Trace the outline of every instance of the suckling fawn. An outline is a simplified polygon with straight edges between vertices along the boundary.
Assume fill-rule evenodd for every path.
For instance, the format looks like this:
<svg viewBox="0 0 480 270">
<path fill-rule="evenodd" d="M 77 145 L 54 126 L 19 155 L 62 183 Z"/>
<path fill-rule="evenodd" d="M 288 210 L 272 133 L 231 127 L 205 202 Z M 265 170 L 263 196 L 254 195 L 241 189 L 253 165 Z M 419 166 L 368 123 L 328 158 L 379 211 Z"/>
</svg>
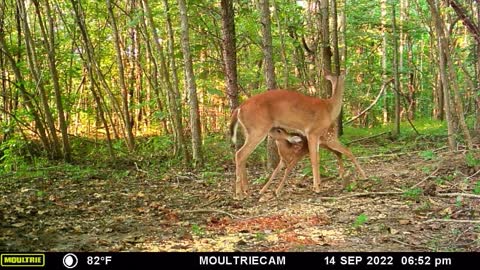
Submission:
<svg viewBox="0 0 480 270">
<path fill-rule="evenodd" d="M 308 146 L 308 142 L 306 137 L 297 133 L 290 133 L 282 128 L 272 128 L 268 134 L 274 139 L 277 146 L 280 159 L 279 163 L 273 172 L 271 176 L 260 192 L 260 193 L 264 193 L 270 185 L 278 172 L 284 167 L 286 166 L 283 178 L 276 189 L 275 194 L 279 196 L 283 188 L 288 175 L 295 166 L 303 157 L 309 153 Z M 366 178 L 365 174 L 353 154 L 338 141 L 337 134 L 336 125 L 332 124 L 326 132 L 320 136 L 320 144 L 319 146 L 334 153 L 336 157 L 339 171 L 339 176 L 343 179 L 344 169 L 342 158 L 342 153 L 348 156 L 355 165 L 358 173 L 362 178 Z M 345 180 L 344 185 L 345 186 L 349 183 Z"/>
</svg>

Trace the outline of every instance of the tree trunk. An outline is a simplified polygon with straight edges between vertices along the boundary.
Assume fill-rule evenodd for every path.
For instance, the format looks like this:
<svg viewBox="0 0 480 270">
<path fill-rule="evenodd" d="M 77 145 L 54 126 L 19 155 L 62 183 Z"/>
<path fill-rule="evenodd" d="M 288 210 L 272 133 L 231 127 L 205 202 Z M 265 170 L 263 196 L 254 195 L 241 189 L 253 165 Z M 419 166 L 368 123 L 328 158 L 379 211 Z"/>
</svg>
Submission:
<svg viewBox="0 0 480 270">
<path fill-rule="evenodd" d="M 281 50 L 281 54 L 283 65 L 282 69 L 283 71 L 283 88 L 288 88 L 289 70 L 289 66 L 286 47 L 285 42 L 284 32 L 278 11 L 279 7 L 278 3 L 275 1 L 271 4 L 273 4 L 273 15 L 275 19 L 277 22 L 277 26 L 279 34 Z"/>
<path fill-rule="evenodd" d="M 445 51 L 445 60 L 448 74 L 448 79 L 451 83 L 454 97 L 455 110 L 459 125 L 464 137 L 464 139 L 468 149 L 473 149 L 473 144 L 470 133 L 466 124 L 464 115 L 463 102 L 462 98 L 460 97 L 458 81 L 457 80 L 454 63 L 451 57 L 450 51 L 449 38 L 448 34 L 445 32 L 445 38 L 443 39 Z M 469 24 L 465 21 L 469 19 L 464 18 L 464 22 L 467 26 Z M 440 22 L 444 25 L 443 21 Z M 453 4 L 453 1 L 449 2 Z M 445 26 L 442 27 L 445 29 Z"/>
<path fill-rule="evenodd" d="M 17 3 L 17 7 L 19 10 L 21 19 L 23 24 L 27 57 L 29 67 L 37 86 L 41 102 L 46 120 L 47 131 L 51 137 L 52 151 L 53 156 L 50 157 L 57 159 L 62 156 L 58 137 L 53 117 L 48 100 L 48 96 L 46 92 L 40 71 L 38 66 L 37 57 L 35 49 L 34 44 L 28 23 L 28 17 L 24 1 L 18 0 Z"/>
<path fill-rule="evenodd" d="M 186 164 L 190 164 L 190 158 L 185 142 L 182 117 L 182 107 L 181 96 L 179 90 L 179 83 L 176 62 L 174 47 L 174 33 L 171 20 L 170 13 L 170 8 L 167 0 L 163 0 L 164 8 L 164 12 L 167 24 L 168 44 L 168 59 L 170 68 L 172 75 L 173 82 L 172 86 L 174 94 L 174 101 L 177 108 L 178 118 L 177 120 L 181 128 L 181 135 L 182 143 L 179 142 L 180 151 L 182 151 L 183 158 Z"/>
<path fill-rule="evenodd" d="M 55 40 L 54 23 L 48 0 L 45 0 L 46 8 L 46 13 L 48 17 L 48 33 L 44 26 L 42 15 L 38 1 L 39 0 L 34 0 L 35 9 L 39 20 L 39 23 L 44 45 L 47 52 L 48 59 L 50 71 L 52 78 L 54 92 L 60 129 L 62 135 L 63 149 L 63 157 L 66 162 L 72 162 L 71 149 L 68 136 L 68 128 L 66 122 L 63 106 L 63 103 L 61 91 L 55 57 Z"/>
<path fill-rule="evenodd" d="M 266 85 L 268 90 L 272 90 L 277 88 L 276 83 L 275 74 L 275 70 L 273 58 L 273 49 L 271 32 L 271 28 L 270 9 L 269 0 L 260 0 L 261 18 L 262 29 L 263 51 L 265 66 L 264 64 L 265 71 Z M 278 151 L 276 145 L 272 139 L 268 136 L 267 143 L 267 167 L 270 169 L 274 169 L 277 165 L 279 161 Z"/>
<path fill-rule="evenodd" d="M 400 135 L 400 117 L 401 119 L 400 113 L 401 109 L 400 102 L 401 95 L 400 94 L 401 89 L 400 88 L 399 66 L 398 55 L 398 41 L 396 21 L 396 14 L 395 9 L 396 11 L 395 2 L 392 5 L 392 16 L 393 38 L 393 70 L 394 76 L 395 98 L 395 117 L 394 128 L 391 135 L 395 138 Z"/>
<path fill-rule="evenodd" d="M 327 71 L 331 72 L 332 68 L 332 52 L 330 44 L 330 40 L 329 17 L 329 12 L 328 8 L 329 4 L 329 0 L 320 0 L 320 4 L 321 26 L 321 40 L 322 62 L 323 63 L 322 68 L 327 70 Z M 332 86 L 329 81 L 323 78 L 323 75 L 321 79 L 323 82 L 324 88 L 328 96 L 332 96 Z"/>
<path fill-rule="evenodd" d="M 83 15 L 83 11 L 80 4 L 75 0 L 71 0 L 72 5 L 75 13 L 77 23 L 79 27 L 81 35 L 84 45 L 85 54 L 87 58 L 87 63 L 84 63 L 84 65 L 87 69 L 90 80 L 90 91 L 91 91 L 95 101 L 100 119 L 105 129 L 107 139 L 107 143 L 110 155 L 113 161 L 115 158 L 115 154 L 113 149 L 113 145 L 111 139 L 110 131 L 107 120 L 106 120 L 102 102 L 96 89 L 95 78 L 94 74 L 95 74 L 94 68 L 95 64 L 93 60 L 93 56 L 92 47 L 89 41 L 88 33 L 86 27 Z"/>
<path fill-rule="evenodd" d="M 35 125 L 36 130 L 38 130 L 38 134 L 43 145 L 46 151 L 49 156 L 55 156 L 50 142 L 47 133 L 44 123 L 43 123 L 39 112 L 34 104 L 36 103 L 33 99 L 33 95 L 27 91 L 23 82 L 25 81 L 21 73 L 20 69 L 12 55 L 8 54 L 7 45 L 6 47 L 4 36 L 0 34 L 0 49 L 7 59 L 13 71 L 16 83 L 16 84 L 25 103 L 25 106 L 28 112 L 32 115 Z"/>
<path fill-rule="evenodd" d="M 238 95 L 238 87 L 237 76 L 236 47 L 235 28 L 234 17 L 233 0 L 221 0 L 222 28 L 222 36 L 223 40 L 222 45 L 223 56 L 226 76 L 225 77 L 226 81 L 227 95 L 230 103 L 230 107 L 232 111 L 239 106 Z"/>
<path fill-rule="evenodd" d="M 437 36 L 437 45 L 439 57 L 440 77 L 443 91 L 444 101 L 445 113 L 447 124 L 447 129 L 449 149 L 452 151 L 456 149 L 455 131 L 450 104 L 450 91 L 448 82 L 446 64 L 446 54 L 448 50 L 445 46 L 447 44 L 445 38 L 445 30 L 442 22 L 440 16 L 437 5 L 435 0 L 427 0 L 433 19 L 435 24 L 435 28 Z"/>
<path fill-rule="evenodd" d="M 477 64 L 476 75 L 477 90 L 476 93 L 476 113 L 475 130 L 476 136 L 480 137 L 480 42 L 477 42 L 476 47 L 477 50 L 476 55 Z M 477 2 L 477 8 L 476 6 L 477 12 L 477 26 L 480 27 L 480 3 L 478 0 Z"/>
<path fill-rule="evenodd" d="M 111 25 L 114 38 L 113 40 L 116 53 L 116 57 L 118 72 L 120 88 L 121 88 L 123 109 L 123 118 L 125 127 L 127 147 L 128 147 L 129 151 L 133 151 L 135 147 L 135 143 L 134 136 L 132 130 L 132 120 L 130 115 L 129 104 L 129 92 L 125 80 L 125 74 L 120 45 L 121 40 L 120 39 L 117 26 L 115 17 L 113 12 L 113 8 L 111 4 L 111 0 L 107 0 L 107 7 L 109 15 L 111 19 Z"/>
<path fill-rule="evenodd" d="M 181 30 L 181 40 L 185 69 L 185 78 L 190 100 L 190 115 L 192 135 L 193 163 L 195 167 L 201 167 L 203 164 L 201 130 L 199 108 L 195 78 L 191 53 L 190 51 L 189 30 L 187 10 L 185 0 L 178 0 L 179 10 L 180 10 Z"/>
<path fill-rule="evenodd" d="M 170 80 L 170 75 L 168 71 L 167 65 L 162 44 L 160 42 L 160 38 L 155 27 L 153 19 L 148 2 L 147 0 L 143 0 L 144 9 L 153 35 L 155 45 L 160 58 L 160 69 L 164 85 L 167 91 L 169 106 L 171 113 L 174 126 L 174 131 L 176 139 L 176 154 L 180 153 L 183 155 L 185 163 L 187 160 L 187 156 L 186 152 L 185 141 L 183 134 L 183 127 L 181 119 L 181 116 L 177 102 L 177 98 Z M 166 8 L 168 9 L 168 5 Z"/>
<path fill-rule="evenodd" d="M 332 38 L 333 50 L 334 68 L 335 74 L 339 75 L 341 70 L 340 57 L 339 51 L 338 32 L 337 4 L 337 0 L 331 0 L 332 20 Z M 344 135 L 343 134 L 343 109 L 341 109 L 339 116 L 337 119 L 337 132 L 338 136 Z"/>
<path fill-rule="evenodd" d="M 387 61 L 388 57 L 387 56 L 387 47 L 388 43 L 387 42 L 387 3 L 386 5 L 387 0 L 381 0 L 380 6 L 381 8 L 381 13 L 382 35 L 382 50 L 381 48 L 382 54 L 381 60 L 382 70 L 382 80 L 383 82 L 387 81 Z M 388 123 L 388 96 L 386 90 L 383 95 L 383 105 L 382 109 L 383 119 L 383 124 Z"/>
<path fill-rule="evenodd" d="M 340 62 L 346 63 L 347 61 L 347 52 L 346 33 L 346 0 L 343 5 L 343 9 L 341 9 L 340 21 L 339 26 L 340 33 L 339 37 L 340 43 L 343 46 L 340 50 L 340 58 L 341 58 Z"/>
<path fill-rule="evenodd" d="M 223 38 L 222 46 L 224 65 L 227 94 L 230 104 L 230 108 L 232 112 L 239 106 L 238 93 L 237 70 L 236 40 L 235 31 L 233 0 L 221 0 L 222 29 L 222 40 Z M 239 139 L 234 147 L 238 150 L 241 147 Z"/>
</svg>

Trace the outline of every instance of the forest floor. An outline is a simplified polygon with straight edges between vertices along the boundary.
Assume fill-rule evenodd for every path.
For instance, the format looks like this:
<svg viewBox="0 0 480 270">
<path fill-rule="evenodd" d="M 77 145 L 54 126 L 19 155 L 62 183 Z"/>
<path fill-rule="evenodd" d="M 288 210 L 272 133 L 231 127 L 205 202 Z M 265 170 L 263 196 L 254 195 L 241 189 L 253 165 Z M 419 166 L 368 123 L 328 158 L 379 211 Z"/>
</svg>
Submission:
<svg viewBox="0 0 480 270">
<path fill-rule="evenodd" d="M 263 184 L 257 179 L 264 179 L 265 170 L 253 160 L 249 161 L 250 196 L 243 201 L 233 200 L 234 162 L 225 163 L 220 173 L 192 173 L 173 171 L 159 174 L 132 161 L 94 169 L 88 167 L 80 171 L 70 170 L 64 165 L 44 169 L 49 171 L 37 177 L 9 176 L 0 181 L 0 250 L 9 251 L 480 251 L 480 201 L 479 168 L 480 152 L 476 150 L 467 155 L 465 151 L 448 152 L 446 148 L 430 145 L 424 149 L 395 147 L 386 152 L 378 153 L 379 141 L 367 140 L 360 143 L 357 149 L 369 149 L 368 153 L 353 150 L 369 178 L 344 189 L 332 161 L 326 162 L 332 166 L 322 172 L 321 194 L 312 192 L 312 178 L 303 168 L 311 166 L 307 158 L 299 165 L 279 198 L 273 197 L 272 190 L 261 198 L 258 193 Z M 356 178 L 350 162 L 346 160 L 350 180 Z"/>
</svg>

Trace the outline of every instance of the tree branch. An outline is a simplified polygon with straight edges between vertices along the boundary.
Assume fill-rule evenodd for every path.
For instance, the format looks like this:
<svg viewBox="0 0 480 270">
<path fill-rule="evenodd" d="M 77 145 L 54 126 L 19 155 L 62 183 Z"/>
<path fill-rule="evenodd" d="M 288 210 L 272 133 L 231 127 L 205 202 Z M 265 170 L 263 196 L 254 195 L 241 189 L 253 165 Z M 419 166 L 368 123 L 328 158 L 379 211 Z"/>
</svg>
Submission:
<svg viewBox="0 0 480 270">
<path fill-rule="evenodd" d="M 370 110 L 379 100 L 382 94 L 385 90 L 387 85 L 392 82 L 393 82 L 393 78 L 389 80 L 383 83 L 383 84 L 380 91 L 374 101 L 365 109 L 360 113 L 351 119 L 345 122 L 345 125 L 350 123 L 357 119 Z"/>
<path fill-rule="evenodd" d="M 450 0 L 449 3 L 452 8 L 453 8 L 457 15 L 463 22 L 463 23 L 476 40 L 479 45 L 480 43 L 480 28 L 470 19 L 461 5 L 459 4 L 454 0 Z"/>
</svg>

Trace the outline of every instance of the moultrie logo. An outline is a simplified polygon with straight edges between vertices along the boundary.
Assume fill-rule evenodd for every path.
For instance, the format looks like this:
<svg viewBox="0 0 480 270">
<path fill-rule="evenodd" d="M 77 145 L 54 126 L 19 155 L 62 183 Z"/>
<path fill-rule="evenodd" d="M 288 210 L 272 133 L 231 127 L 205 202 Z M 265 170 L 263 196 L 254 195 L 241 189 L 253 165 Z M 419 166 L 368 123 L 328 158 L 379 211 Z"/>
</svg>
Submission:
<svg viewBox="0 0 480 270">
<path fill-rule="evenodd" d="M 7 254 L 1 254 L 0 257 L 0 265 L 3 267 L 41 267 L 45 266 L 45 254 L 37 253 L 29 253 L 17 254 L 9 253 Z"/>
</svg>

